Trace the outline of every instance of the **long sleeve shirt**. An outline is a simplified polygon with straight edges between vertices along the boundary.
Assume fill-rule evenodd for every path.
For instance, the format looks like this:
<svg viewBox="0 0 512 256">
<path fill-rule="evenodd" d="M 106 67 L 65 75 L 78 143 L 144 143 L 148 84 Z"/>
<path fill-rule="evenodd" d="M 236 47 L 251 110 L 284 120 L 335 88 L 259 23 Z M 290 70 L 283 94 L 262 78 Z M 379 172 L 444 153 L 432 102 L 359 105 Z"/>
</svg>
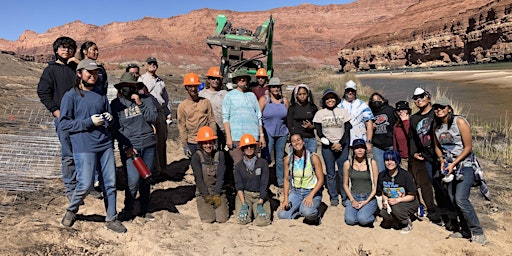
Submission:
<svg viewBox="0 0 512 256">
<path fill-rule="evenodd" d="M 399 124 L 394 125 L 393 142 L 393 148 L 399 152 L 401 157 L 404 158 L 408 158 L 408 147 L 410 131 L 410 124 L 409 120 L 404 120 L 402 121 L 403 127 Z M 406 135 L 404 131 L 408 133 Z"/>
<path fill-rule="evenodd" d="M 199 150 L 195 152 L 191 159 L 191 165 L 193 172 L 197 189 L 201 196 L 208 195 L 208 194 L 219 195 L 222 193 L 222 188 L 224 184 L 224 179 L 225 171 L 226 167 L 225 162 L 224 152 L 220 151 L 214 152 L 212 156 L 208 155 Z M 216 176 L 211 176 L 212 178 L 208 178 L 209 175 L 206 170 L 203 169 L 203 167 L 208 165 L 213 166 L 215 163 L 217 167 L 214 174 Z M 218 163 L 215 162 L 215 154 L 219 154 L 218 159 Z M 201 156 L 198 154 L 202 154 L 205 162 L 201 162 Z"/>
<path fill-rule="evenodd" d="M 253 135 L 258 141 L 259 137 L 259 128 L 262 124 L 262 116 L 260 108 L 255 96 L 252 92 L 243 93 L 236 89 L 228 92 L 224 98 L 223 103 L 222 115 L 223 117 L 223 123 L 229 123 L 230 127 L 231 137 L 233 141 L 239 141 L 243 134 L 247 133 Z"/>
<path fill-rule="evenodd" d="M 152 76 L 149 72 L 141 75 L 138 79 L 139 82 L 143 82 L 147 88 L 150 94 L 154 96 L 157 101 L 159 105 L 158 109 L 162 108 L 166 116 L 170 114 L 170 111 L 168 107 L 169 103 L 169 97 L 165 85 L 164 81 L 158 76 Z"/>
<path fill-rule="evenodd" d="M 209 126 L 216 133 L 217 129 L 212 107 L 208 99 L 200 98 L 197 102 L 187 98 L 178 105 L 177 113 L 179 134 L 180 134 L 180 141 L 183 147 L 188 143 L 197 144 L 196 139 L 198 130 L 203 126 Z"/>
<path fill-rule="evenodd" d="M 66 65 L 62 64 L 52 61 L 48 65 L 44 70 L 40 78 L 37 89 L 37 93 L 41 101 L 49 111 L 53 113 L 54 111 L 59 110 L 61 105 L 61 101 L 65 93 L 70 90 L 74 86 L 77 75 L 76 74 L 76 63 L 72 62 L 72 63 Z"/>
<path fill-rule="evenodd" d="M 260 199 L 266 199 L 267 195 L 267 191 L 269 187 L 269 173 L 268 162 L 261 158 L 257 158 L 255 165 L 254 170 L 249 170 L 245 164 L 243 160 L 239 162 L 235 165 L 234 171 L 235 187 L 237 191 L 260 192 Z"/>
</svg>

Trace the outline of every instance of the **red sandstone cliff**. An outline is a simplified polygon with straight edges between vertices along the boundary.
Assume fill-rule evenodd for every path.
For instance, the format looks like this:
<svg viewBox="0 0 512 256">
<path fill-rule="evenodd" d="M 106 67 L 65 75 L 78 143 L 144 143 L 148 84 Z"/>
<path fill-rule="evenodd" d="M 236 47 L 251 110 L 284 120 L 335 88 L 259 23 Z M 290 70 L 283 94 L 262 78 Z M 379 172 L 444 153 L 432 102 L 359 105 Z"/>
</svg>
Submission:
<svg viewBox="0 0 512 256">
<path fill-rule="evenodd" d="M 100 58 L 103 62 L 120 63 L 131 61 L 143 61 L 150 55 L 155 56 L 162 61 L 177 65 L 197 64 L 201 67 L 219 63 L 220 49 L 210 49 L 205 42 L 206 37 L 214 33 L 216 14 L 225 14 L 234 26 L 253 30 L 272 15 L 275 20 L 274 55 L 276 64 L 317 66 L 337 64 L 336 53 L 354 36 L 385 20 L 403 12 L 407 7 L 420 0 L 360 0 L 349 4 L 321 6 L 303 5 L 256 12 L 235 12 L 223 10 L 200 9 L 184 15 L 167 18 L 146 18 L 128 22 L 114 22 L 100 27 L 76 21 L 50 29 L 44 33 L 39 34 L 32 31 L 26 31 L 14 42 L 0 39 L 0 50 L 12 51 L 18 54 L 34 56 L 36 60 L 46 60 L 53 55 L 51 45 L 56 38 L 63 35 L 72 37 L 80 44 L 86 40 L 96 41 L 100 49 Z"/>
</svg>

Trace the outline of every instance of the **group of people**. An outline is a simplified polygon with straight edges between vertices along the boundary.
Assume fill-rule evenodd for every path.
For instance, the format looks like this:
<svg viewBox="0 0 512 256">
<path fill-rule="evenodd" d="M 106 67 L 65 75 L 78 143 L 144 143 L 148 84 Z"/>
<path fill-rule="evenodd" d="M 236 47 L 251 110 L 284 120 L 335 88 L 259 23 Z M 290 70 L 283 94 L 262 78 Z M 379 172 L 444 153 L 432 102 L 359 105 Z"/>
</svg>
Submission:
<svg viewBox="0 0 512 256">
<path fill-rule="evenodd" d="M 412 231 L 412 221 L 418 217 L 418 208 L 424 209 L 431 221 L 453 231 L 452 237 L 469 239 L 480 244 L 487 242 L 474 209 L 469 200 L 469 191 L 473 182 L 473 154 L 469 123 L 463 117 L 455 115 L 449 99 L 441 98 L 433 104 L 430 93 L 420 87 L 415 90 L 412 98 L 419 111 L 412 116 L 408 101 L 399 101 L 393 108 L 380 92 L 372 94 L 368 103 L 357 98 L 357 84 L 351 80 L 346 82 L 342 96 L 330 88 L 322 93 L 320 110 L 314 102 L 312 90 L 305 84 L 296 84 L 289 99 L 283 95 L 281 80 L 261 68 L 256 71 L 256 81 L 251 84 L 251 75 L 242 68 L 232 75 L 233 90 L 223 89 L 221 72 L 218 67 L 211 67 L 206 74 L 205 88 L 200 90 L 201 80 L 196 73 L 186 73 L 182 84 L 188 97 L 180 103 L 177 110 L 179 141 L 185 155 L 189 157 L 197 188 L 196 198 L 200 219 L 204 222 L 226 222 L 231 214 L 226 189 L 231 185 L 235 189 L 234 215 L 240 225 L 253 221 L 260 226 L 270 225 L 273 217 L 269 187 L 275 173 L 275 185 L 283 192 L 276 218 L 293 220 L 303 215 L 305 223 L 319 225 L 321 221 L 320 207 L 324 185 L 327 189 L 331 207 L 340 203 L 345 207 L 345 222 L 349 225 L 373 226 L 377 215 L 382 217 L 381 227 L 400 229 L 403 234 Z M 96 172 L 107 210 L 105 227 L 116 232 L 127 232 L 116 211 L 115 168 L 112 146 L 114 139 L 118 141 L 123 164 L 127 170 L 128 186 L 123 213 L 131 218 L 137 215 L 150 219 L 155 219 L 147 210 L 150 196 L 150 184 L 137 173 L 132 158 L 141 156 L 152 172 L 166 168 L 165 143 L 168 123 L 172 122 L 165 85 L 156 73 L 159 64 L 153 56 L 146 60 L 146 74 L 139 76 L 139 66 L 129 65 L 117 85 L 118 95 L 110 104 L 105 94 L 107 73 L 97 61 L 97 45 L 93 57 L 75 61 L 76 42 L 64 36 L 54 42 L 55 61 L 50 63 L 43 73 L 37 90 L 41 100 L 54 116 L 57 131 L 62 147 L 63 178 L 69 202 L 62 224 L 69 227 L 75 222 L 78 209 L 87 195 L 94 187 Z M 133 205 L 139 191 L 140 210 L 135 214 Z M 319 142 L 326 170 L 324 175 L 321 159 L 317 152 Z"/>
</svg>

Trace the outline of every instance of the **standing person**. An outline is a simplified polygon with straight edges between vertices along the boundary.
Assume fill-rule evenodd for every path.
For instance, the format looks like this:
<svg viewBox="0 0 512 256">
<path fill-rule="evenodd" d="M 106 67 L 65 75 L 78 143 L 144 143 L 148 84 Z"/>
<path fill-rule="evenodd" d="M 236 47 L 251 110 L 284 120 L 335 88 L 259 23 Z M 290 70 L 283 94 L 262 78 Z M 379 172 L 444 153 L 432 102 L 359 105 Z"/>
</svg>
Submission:
<svg viewBox="0 0 512 256">
<path fill-rule="evenodd" d="M 413 176 L 418 187 L 421 191 L 421 195 L 428 212 L 427 216 L 430 221 L 439 225 L 444 225 L 440 215 L 448 215 L 449 209 L 454 209 L 449 201 L 447 191 L 441 185 L 439 181 L 435 181 L 432 176 L 432 171 L 436 163 L 434 156 L 434 147 L 432 124 L 434 117 L 431 100 L 431 94 L 423 89 L 419 87 L 415 89 L 412 99 L 419 110 L 410 117 L 410 125 L 411 139 L 409 143 L 409 171 Z M 437 207 L 434 202 L 434 191 L 436 195 Z M 453 211 L 451 215 L 456 215 Z M 449 228 L 447 224 L 445 228 Z M 455 216 L 451 216 L 453 219 Z"/>
<path fill-rule="evenodd" d="M 410 173 L 404 170 L 399 166 L 400 158 L 399 153 L 393 150 L 389 150 L 384 153 L 384 158 L 386 169 L 386 171 L 379 173 L 377 193 L 378 195 L 382 195 L 382 208 L 379 214 L 384 218 L 381 223 L 381 227 L 386 229 L 393 228 L 400 228 L 403 234 L 409 233 L 413 229 L 411 217 L 417 211 L 419 203 L 416 194 L 416 186 L 414 183 L 414 179 Z"/>
<path fill-rule="evenodd" d="M 403 169 L 408 170 L 408 164 L 409 152 L 408 145 L 410 138 L 410 123 L 409 121 L 411 113 L 411 109 L 407 101 L 398 101 L 395 105 L 396 113 L 397 117 L 393 129 L 393 148 L 400 153 L 401 161 L 400 165 Z"/>
<path fill-rule="evenodd" d="M 230 154 L 234 164 L 235 164 L 242 160 L 243 152 L 239 149 L 238 145 L 243 134 L 247 133 L 252 135 L 259 143 L 262 148 L 266 146 L 262 125 L 261 112 L 257 99 L 252 92 L 246 92 L 247 86 L 251 79 L 246 70 L 241 69 L 235 72 L 232 79 L 234 85 L 236 85 L 236 89 L 229 91 L 224 98 L 222 112 L 223 120 L 226 136 L 226 144 L 229 149 Z"/>
<path fill-rule="evenodd" d="M 127 231 L 121 222 L 117 220 L 116 201 L 116 187 L 115 164 L 112 139 L 108 126 L 109 122 L 113 121 L 108 98 L 95 87 L 99 66 L 92 60 L 86 59 L 79 62 L 77 69 L 77 82 L 73 90 L 68 91 L 63 97 L 60 121 L 61 129 L 70 133 L 70 139 L 73 149 L 73 155 L 76 164 L 77 184 L 61 224 L 70 228 L 76 220 L 76 215 L 93 182 L 95 169 L 100 175 L 100 185 L 104 195 L 104 202 L 107 214 L 105 228 L 122 234 Z"/>
<path fill-rule="evenodd" d="M 235 185 L 237 193 L 235 204 L 235 212 L 238 217 L 238 223 L 244 225 L 250 223 L 254 217 L 256 226 L 265 226 L 271 224 L 270 213 L 271 215 L 270 203 L 268 199 L 269 179 L 269 172 L 267 160 L 260 158 L 256 155 L 257 145 L 259 144 L 251 134 L 245 134 L 241 136 L 239 147 L 243 153 L 243 159 L 236 164 L 234 169 Z"/>
<path fill-rule="evenodd" d="M 322 105 L 323 109 L 317 111 L 313 119 L 316 128 L 317 134 L 321 139 L 322 145 L 322 154 L 326 168 L 327 178 L 327 187 L 330 198 L 330 202 L 331 206 L 336 206 L 339 204 L 337 183 L 336 176 L 336 165 L 338 169 L 338 175 L 341 181 L 343 181 L 343 162 L 342 153 L 348 146 L 348 138 L 350 135 L 350 117 L 348 112 L 344 109 L 336 107 L 340 103 L 340 98 L 334 90 L 328 89 L 324 91 L 322 98 Z M 345 191 L 341 188 L 342 205 L 345 206 L 345 202 L 347 198 Z"/>
<path fill-rule="evenodd" d="M 193 73 L 189 73 L 185 75 L 183 84 L 188 94 L 186 99 L 181 102 L 178 106 L 177 117 L 178 115 L 178 125 L 180 137 L 180 141 L 185 155 L 190 158 L 197 150 L 196 138 L 199 128 L 203 126 L 209 126 L 212 130 L 216 131 L 216 125 L 212 107 L 209 100 L 198 96 L 198 87 L 201 83 L 197 74 Z"/>
<path fill-rule="evenodd" d="M 96 82 L 96 86 L 98 86 L 105 95 L 107 94 L 108 86 L 108 78 L 106 70 L 102 64 L 97 62 L 97 61 L 99 54 L 99 50 L 97 44 L 91 41 L 85 41 L 81 46 L 79 53 L 79 60 L 81 60 L 88 59 L 93 60 L 97 63 L 100 68 L 98 70 L 98 81 Z"/>
<path fill-rule="evenodd" d="M 206 89 L 199 91 L 199 97 L 205 98 L 209 100 L 212 108 L 217 126 L 215 130 L 218 137 L 217 141 L 218 145 L 218 149 L 223 150 L 226 144 L 225 140 L 225 136 L 224 127 L 222 119 L 222 103 L 227 91 L 222 89 L 222 76 L 219 67 L 215 66 L 209 69 L 206 75 L 207 77 Z"/>
<path fill-rule="evenodd" d="M 267 94 L 269 89 L 270 88 L 266 85 L 269 80 L 267 72 L 265 68 L 259 68 L 256 73 L 255 78 L 256 76 L 256 84 L 251 90 L 255 95 L 258 101 L 262 96 L 263 96 Z"/>
<path fill-rule="evenodd" d="M 298 84 L 292 92 L 290 108 L 288 108 L 287 119 L 287 125 L 290 134 L 294 134 L 298 133 L 302 136 L 307 150 L 313 153 L 317 153 L 317 141 L 315 137 L 313 118 L 318 109 L 314 102 L 312 93 L 308 86 L 304 84 Z"/>
<path fill-rule="evenodd" d="M 197 207 L 201 221 L 207 223 L 211 223 L 216 222 L 223 223 L 228 220 L 228 210 L 226 194 L 223 189 L 224 181 L 224 176 L 226 168 L 225 164 L 224 151 L 215 149 L 217 136 L 215 136 L 214 131 L 208 126 L 203 126 L 198 131 L 196 138 L 198 149 L 191 159 L 191 166 L 193 170 L 197 191 L 196 195 Z"/>
<path fill-rule="evenodd" d="M 375 160 L 368 157 L 367 153 L 365 140 L 359 139 L 352 142 L 353 157 L 345 162 L 343 166 L 343 188 L 347 194 L 347 198 L 345 214 L 345 223 L 349 225 L 354 225 L 358 224 L 362 226 L 366 226 L 373 227 L 373 223 L 375 219 L 375 212 L 377 208 L 377 202 L 375 198 L 378 178 L 377 164 Z"/>
<path fill-rule="evenodd" d="M 111 107 L 113 114 L 114 120 L 112 129 L 114 137 L 123 146 L 119 149 L 124 152 L 126 157 L 122 161 L 126 169 L 128 187 L 125 191 L 125 206 L 124 210 L 126 219 L 130 219 L 137 214 L 133 214 L 135 199 L 138 191 L 140 194 L 140 211 L 138 215 L 150 220 L 154 220 L 153 215 L 147 211 L 150 199 L 150 182 L 146 179 L 142 179 L 135 166 L 132 159 L 133 156 L 140 156 L 148 167 L 152 173 L 154 169 L 154 162 L 156 155 L 156 141 L 152 125 L 156 121 L 158 113 L 151 98 L 143 94 L 139 95 L 138 91 L 144 86 L 141 82 L 137 82 L 136 76 L 132 73 L 126 72 L 121 77 L 120 82 L 114 86 L 118 91 L 118 97 L 111 102 Z"/>
<path fill-rule="evenodd" d="M 324 176 L 320 157 L 315 153 L 307 150 L 301 134 L 297 133 L 290 136 L 291 150 L 284 160 L 284 178 L 286 182 L 284 184 L 284 198 L 279 208 L 278 218 L 283 219 L 294 219 L 300 216 L 304 216 L 306 224 L 320 225 L 319 207 L 322 199 L 322 188 L 324 181 Z"/>
<path fill-rule="evenodd" d="M 474 179 L 473 164 L 474 154 L 472 150 L 472 142 L 471 129 L 469 124 L 465 118 L 454 114 L 451 101 L 446 98 L 440 98 L 433 106 L 435 114 L 434 126 L 436 147 L 435 151 L 442 167 L 442 171 L 447 171 L 447 177 L 453 174 L 458 174 L 452 181 L 448 182 L 448 192 L 451 200 L 455 206 L 458 214 L 458 219 L 460 226 L 460 230 L 454 230 L 450 237 L 459 238 L 470 238 L 472 242 L 485 245 L 487 241 L 475 210 L 469 199 L 470 195 L 470 190 Z"/>
<path fill-rule="evenodd" d="M 373 124 L 374 117 L 372 112 L 368 105 L 363 101 L 357 98 L 357 85 L 354 81 L 350 80 L 345 84 L 343 98 L 339 104 L 338 107 L 345 109 L 349 112 L 350 116 L 350 122 L 352 126 L 350 133 L 350 140 L 346 143 L 350 143 L 356 139 L 362 139 L 366 141 L 367 147 L 368 152 L 372 152 Z M 343 162 L 348 159 L 348 148 L 346 148 L 343 158 Z"/>
<path fill-rule="evenodd" d="M 73 87 L 77 76 L 76 71 L 77 63 L 71 60 L 75 54 L 77 47 L 76 43 L 71 37 L 58 37 L 53 44 L 53 49 L 56 61 L 50 61 L 47 66 L 43 71 L 38 84 L 37 91 L 40 100 L 53 116 L 56 131 L 61 147 L 62 178 L 65 189 L 65 195 L 70 202 L 76 186 L 76 172 L 71 143 L 69 136 L 69 132 L 62 130 L 59 121 L 60 116 L 61 100 L 65 93 Z"/>
<path fill-rule="evenodd" d="M 140 68 L 137 64 L 131 63 L 130 64 L 129 63 L 125 69 L 125 72 L 133 73 L 138 80 L 138 77 L 140 77 Z"/>
<path fill-rule="evenodd" d="M 284 178 L 283 174 L 284 168 L 284 158 L 288 132 L 288 129 L 286 125 L 286 120 L 289 103 L 288 99 L 282 95 L 282 83 L 278 77 L 272 77 L 268 85 L 269 89 L 269 93 L 259 98 L 259 104 L 262 114 L 262 120 L 265 133 L 268 140 L 267 148 L 269 153 L 273 150 L 275 157 L 274 157 L 276 165 L 276 174 L 278 187 L 283 188 Z M 268 161 L 272 159 L 267 159 Z"/>
<path fill-rule="evenodd" d="M 157 151 L 157 159 L 156 170 L 159 172 L 165 171 L 167 167 L 167 155 L 166 148 L 167 135 L 168 133 L 166 120 L 172 120 L 171 112 L 168 107 L 169 100 L 164 81 L 156 73 L 158 69 L 158 63 L 156 58 L 152 57 L 148 57 L 146 60 L 146 73 L 141 75 L 138 79 L 138 81 L 143 83 L 147 88 L 149 93 L 156 99 L 157 103 L 156 105 L 158 113 L 158 117 L 155 123 L 157 144 L 156 143 Z"/>
<path fill-rule="evenodd" d="M 373 93 L 370 97 L 369 102 L 369 106 L 372 111 L 374 117 L 372 145 L 373 145 L 373 158 L 377 163 L 378 167 L 378 171 L 381 172 L 385 170 L 383 155 L 385 151 L 393 149 L 393 126 L 396 122 L 395 113 L 395 109 L 388 104 L 388 100 L 384 98 L 381 94 L 377 93 Z"/>
</svg>

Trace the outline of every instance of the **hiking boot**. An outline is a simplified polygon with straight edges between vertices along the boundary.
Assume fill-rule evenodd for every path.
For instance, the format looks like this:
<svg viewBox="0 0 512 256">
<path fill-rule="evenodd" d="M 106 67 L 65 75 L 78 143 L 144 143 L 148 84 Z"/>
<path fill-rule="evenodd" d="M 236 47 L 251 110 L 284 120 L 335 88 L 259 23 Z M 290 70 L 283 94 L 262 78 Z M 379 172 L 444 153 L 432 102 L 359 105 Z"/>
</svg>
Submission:
<svg viewBox="0 0 512 256">
<path fill-rule="evenodd" d="M 123 233 L 127 232 L 127 230 L 125 226 L 118 220 L 113 220 L 111 221 L 107 221 L 104 225 L 105 229 L 113 231 L 119 233 Z"/>
<path fill-rule="evenodd" d="M 103 199 L 103 197 L 102 193 L 95 190 L 95 189 L 91 189 L 93 190 L 90 190 L 89 195 L 90 196 L 97 199 Z"/>
<path fill-rule="evenodd" d="M 150 213 L 144 213 L 142 217 L 147 220 L 154 221 L 155 219 L 155 217 Z"/>
<path fill-rule="evenodd" d="M 76 220 L 76 214 L 70 211 L 66 211 L 66 212 L 61 222 L 62 225 L 67 227 L 71 227 L 74 223 Z"/>
<path fill-rule="evenodd" d="M 481 245 L 486 245 L 488 241 L 487 240 L 485 235 L 483 234 L 479 235 L 473 235 L 471 239 L 471 241 L 477 243 Z"/>
<path fill-rule="evenodd" d="M 411 231 L 413 227 L 412 228 L 412 223 L 410 219 L 407 220 L 407 225 L 401 229 L 401 232 L 402 234 L 406 234 L 410 232 Z"/>
</svg>

